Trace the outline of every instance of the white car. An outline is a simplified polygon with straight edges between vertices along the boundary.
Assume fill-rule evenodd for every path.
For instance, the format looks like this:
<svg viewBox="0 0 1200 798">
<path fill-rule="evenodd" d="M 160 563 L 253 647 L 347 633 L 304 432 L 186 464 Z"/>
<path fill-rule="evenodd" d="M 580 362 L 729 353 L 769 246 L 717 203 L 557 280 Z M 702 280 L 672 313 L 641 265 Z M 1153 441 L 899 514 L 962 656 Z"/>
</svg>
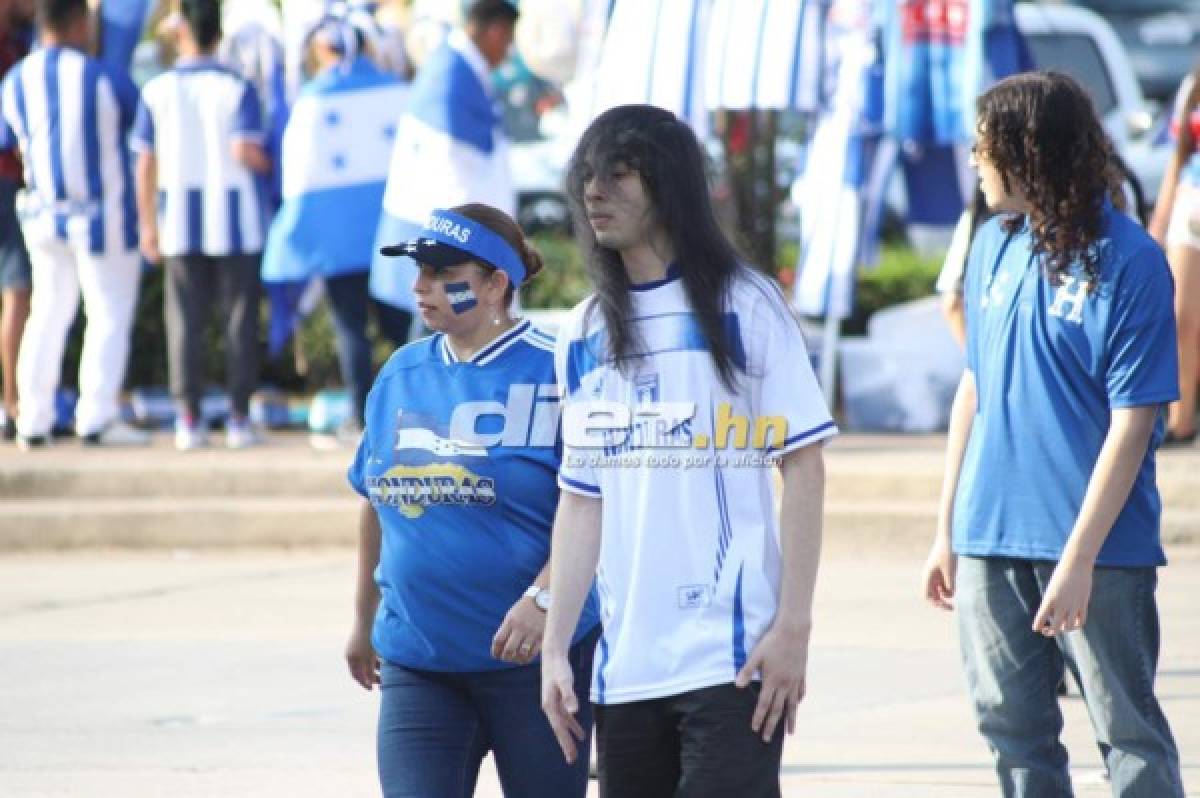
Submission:
<svg viewBox="0 0 1200 798">
<path fill-rule="evenodd" d="M 1072 76 L 1087 90 L 1116 149 L 1141 184 L 1147 202 L 1152 203 L 1158 192 L 1170 151 L 1154 133 L 1158 129 L 1153 107 L 1143 95 L 1133 66 L 1122 43 L 1109 23 L 1096 13 L 1080 7 L 1057 4 L 1018 3 L 1015 7 L 1017 25 L 1028 43 L 1035 62 L 1040 69 L 1054 69 Z"/>
</svg>

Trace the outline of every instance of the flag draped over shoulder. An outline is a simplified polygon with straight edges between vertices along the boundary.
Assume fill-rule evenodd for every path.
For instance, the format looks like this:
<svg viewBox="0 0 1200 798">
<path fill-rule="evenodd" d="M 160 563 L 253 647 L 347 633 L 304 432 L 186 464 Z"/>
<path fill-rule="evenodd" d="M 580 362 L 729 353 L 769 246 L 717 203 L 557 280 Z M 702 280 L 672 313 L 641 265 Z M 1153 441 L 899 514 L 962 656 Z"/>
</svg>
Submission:
<svg viewBox="0 0 1200 798">
<path fill-rule="evenodd" d="M 383 72 L 362 56 L 343 67 L 330 68 L 303 87 L 293 107 L 283 138 L 283 203 L 271 225 L 263 258 L 262 277 L 272 304 L 271 349 L 276 352 L 289 337 L 294 321 L 295 300 L 309 279 L 366 271 L 370 266 L 387 173 L 387 165 L 396 133 L 396 124 L 406 101 L 407 87 L 394 77 Z"/>
<path fill-rule="evenodd" d="M 371 270 L 370 289 L 374 298 L 399 308 L 416 310 L 412 289 L 417 267 L 410 258 L 380 256 L 377 249 L 413 238 L 424 226 L 431 210 L 475 202 L 491 205 L 510 214 L 515 213 L 515 197 L 509 165 L 508 145 L 500 126 L 501 121 L 489 88 L 487 67 L 480 53 L 461 31 L 454 31 L 437 51 L 429 56 L 417 76 L 404 111 L 398 122 Z"/>
</svg>

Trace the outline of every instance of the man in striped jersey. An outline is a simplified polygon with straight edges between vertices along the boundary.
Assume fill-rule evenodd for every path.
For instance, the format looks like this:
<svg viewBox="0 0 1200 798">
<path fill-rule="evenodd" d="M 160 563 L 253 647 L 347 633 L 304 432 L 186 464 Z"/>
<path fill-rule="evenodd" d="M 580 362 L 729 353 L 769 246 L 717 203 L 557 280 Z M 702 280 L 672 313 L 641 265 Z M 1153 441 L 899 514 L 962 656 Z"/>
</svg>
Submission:
<svg viewBox="0 0 1200 798">
<path fill-rule="evenodd" d="M 17 145 L 23 158 L 26 189 L 19 201 L 19 213 L 31 261 L 33 291 L 30 315 L 18 357 L 17 380 L 21 400 L 18 419 L 19 441 L 25 449 L 47 444 L 55 414 L 55 398 L 66 338 L 82 295 L 88 317 L 79 372 L 79 401 L 76 411 L 76 431 L 88 444 L 145 444 L 149 436 L 122 423 L 118 417 L 118 395 L 126 369 L 139 278 L 133 192 L 125 140 L 136 103 L 136 91 L 127 78 L 111 73 L 84 52 L 91 32 L 86 0 L 38 0 L 41 49 L 22 60 L 5 78 L 2 95 L 4 139 Z"/>
<path fill-rule="evenodd" d="M 225 321 L 232 414 L 226 428 L 226 445 L 234 449 L 256 444 L 258 436 L 248 423 L 248 404 L 258 378 L 258 329 L 259 263 L 264 243 L 264 216 L 256 179 L 272 167 L 263 145 L 264 136 L 258 95 L 250 84 L 213 58 L 220 36 L 220 5 L 218 0 L 182 0 L 182 19 L 176 30 L 180 58 L 175 67 L 146 84 L 134 129 L 134 147 L 139 153 L 137 168 L 138 200 L 142 251 L 150 261 L 165 260 L 166 278 L 165 308 L 171 390 L 179 406 L 175 437 L 177 449 L 194 449 L 207 443 L 199 409 L 203 391 L 203 331 L 214 296 L 221 297 Z"/>
</svg>

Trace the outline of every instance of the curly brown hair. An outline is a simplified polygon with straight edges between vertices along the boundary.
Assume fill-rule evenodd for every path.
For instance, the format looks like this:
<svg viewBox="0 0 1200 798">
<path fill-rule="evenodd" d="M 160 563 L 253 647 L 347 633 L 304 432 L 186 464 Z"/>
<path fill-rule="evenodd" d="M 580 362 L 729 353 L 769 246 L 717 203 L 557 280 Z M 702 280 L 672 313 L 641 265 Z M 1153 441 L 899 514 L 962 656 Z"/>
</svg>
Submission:
<svg viewBox="0 0 1200 798">
<path fill-rule="evenodd" d="M 1035 253 L 1041 254 L 1046 275 L 1056 284 L 1079 262 L 1091 287 L 1097 285 L 1099 256 L 1093 245 L 1102 234 L 1105 199 L 1122 209 L 1125 204 L 1122 178 L 1109 140 L 1085 91 L 1071 77 L 1051 71 L 1025 72 L 1000 81 L 977 100 L 977 150 L 998 169 L 1007 191 L 1022 196 L 1029 203 L 1028 219 Z M 1010 234 L 1022 228 L 1027 215 L 1018 215 L 1003 222 Z"/>
</svg>

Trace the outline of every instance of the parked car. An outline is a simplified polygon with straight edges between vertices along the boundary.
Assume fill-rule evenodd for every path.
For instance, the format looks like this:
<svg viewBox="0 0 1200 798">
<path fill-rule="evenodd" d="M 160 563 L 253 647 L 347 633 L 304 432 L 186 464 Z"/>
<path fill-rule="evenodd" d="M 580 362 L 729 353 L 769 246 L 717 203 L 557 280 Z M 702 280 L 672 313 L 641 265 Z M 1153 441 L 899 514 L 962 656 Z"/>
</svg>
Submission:
<svg viewBox="0 0 1200 798">
<path fill-rule="evenodd" d="M 1072 76 L 1087 90 L 1117 150 L 1141 184 L 1147 201 L 1152 203 L 1157 194 L 1169 155 L 1169 148 L 1155 132 L 1160 122 L 1156 118 L 1156 108 L 1144 95 L 1126 49 L 1111 25 L 1097 13 L 1076 5 L 1018 3 L 1015 8 L 1017 25 L 1025 37 L 1038 68 L 1057 69 Z M 1089 0 L 1095 3 L 1107 2 L 1115 4 L 1120 0 Z M 1160 0 L 1137 0 L 1151 6 Z"/>
<path fill-rule="evenodd" d="M 1143 91 L 1152 100 L 1168 106 L 1183 77 L 1191 70 L 1200 55 L 1200 0 L 1069 0 L 1072 4 L 1089 9 L 1103 16 L 1112 27 L 1126 49 Z"/>
</svg>

